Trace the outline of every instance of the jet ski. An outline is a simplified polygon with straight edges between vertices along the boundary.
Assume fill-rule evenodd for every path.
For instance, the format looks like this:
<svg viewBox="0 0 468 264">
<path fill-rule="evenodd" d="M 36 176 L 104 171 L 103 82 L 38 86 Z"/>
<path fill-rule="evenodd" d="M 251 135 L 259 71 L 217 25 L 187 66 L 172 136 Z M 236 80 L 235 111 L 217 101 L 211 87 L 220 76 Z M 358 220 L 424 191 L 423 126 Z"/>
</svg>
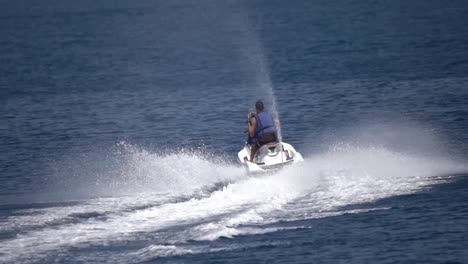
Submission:
<svg viewBox="0 0 468 264">
<path fill-rule="evenodd" d="M 238 158 L 240 163 L 244 165 L 249 173 L 258 173 L 272 171 L 277 170 L 287 165 L 288 165 L 303 161 L 302 155 L 293 148 L 290 144 L 283 142 L 274 142 L 266 144 L 260 147 L 254 157 L 253 162 L 250 161 L 251 151 L 250 145 L 246 143 L 243 149 L 238 152 Z"/>
</svg>

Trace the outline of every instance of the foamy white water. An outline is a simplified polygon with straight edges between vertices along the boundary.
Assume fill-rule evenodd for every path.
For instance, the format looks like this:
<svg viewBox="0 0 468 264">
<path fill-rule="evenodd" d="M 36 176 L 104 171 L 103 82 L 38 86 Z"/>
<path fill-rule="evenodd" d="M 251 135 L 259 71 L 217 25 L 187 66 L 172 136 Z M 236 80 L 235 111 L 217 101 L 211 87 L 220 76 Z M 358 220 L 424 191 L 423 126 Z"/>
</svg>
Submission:
<svg viewBox="0 0 468 264">
<path fill-rule="evenodd" d="M 277 173 L 258 177 L 247 177 L 239 167 L 212 161 L 190 154 L 173 154 L 162 156 L 132 147 L 127 154 L 127 170 L 130 188 L 124 191 L 134 190 L 134 194 L 104 198 L 90 198 L 74 205 L 21 210 L 1 222 L 0 232 L 8 233 L 18 229 L 24 232 L 4 241 L 0 247 L 0 254 L 2 262 L 31 261 L 46 258 L 50 254 L 88 246 L 117 244 L 121 241 L 151 241 L 152 245 L 121 256 L 117 259 L 103 259 L 109 262 L 132 262 L 132 256 L 138 255 L 142 258 L 204 252 L 214 250 L 190 245 L 190 241 L 209 241 L 224 237 L 234 237 L 238 235 L 266 233 L 292 227 L 268 226 L 273 223 L 324 217 L 346 213 L 360 213 L 360 210 L 351 211 L 341 208 L 347 205 L 371 202 L 387 197 L 415 192 L 459 172 L 466 172 L 467 166 L 447 159 L 412 155 L 391 151 L 381 147 L 368 147 L 342 146 L 328 152 L 307 157 L 304 163 L 285 168 Z M 155 192 L 149 193 L 147 188 L 140 194 L 137 189 L 143 182 L 153 185 Z M 307 228 L 302 225 L 292 228 Z"/>
</svg>

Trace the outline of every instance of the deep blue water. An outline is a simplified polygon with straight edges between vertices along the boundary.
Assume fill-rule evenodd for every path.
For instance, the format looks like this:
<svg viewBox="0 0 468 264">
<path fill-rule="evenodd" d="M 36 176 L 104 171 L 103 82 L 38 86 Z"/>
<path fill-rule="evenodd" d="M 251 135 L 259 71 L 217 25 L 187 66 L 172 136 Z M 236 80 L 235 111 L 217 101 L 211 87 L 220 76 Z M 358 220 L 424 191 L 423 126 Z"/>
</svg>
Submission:
<svg viewBox="0 0 468 264">
<path fill-rule="evenodd" d="M 0 263 L 74 263 L 81 262 L 134 263 L 364 263 L 444 263 L 468 263 L 467 242 L 468 194 L 468 4 L 464 1 L 275 1 L 24 1 L 0 0 Z M 270 175 L 250 178 L 236 162 L 236 152 L 242 148 L 246 135 L 246 116 L 259 98 L 266 100 L 268 110 L 279 116 L 283 139 L 302 153 L 306 162 Z"/>
</svg>

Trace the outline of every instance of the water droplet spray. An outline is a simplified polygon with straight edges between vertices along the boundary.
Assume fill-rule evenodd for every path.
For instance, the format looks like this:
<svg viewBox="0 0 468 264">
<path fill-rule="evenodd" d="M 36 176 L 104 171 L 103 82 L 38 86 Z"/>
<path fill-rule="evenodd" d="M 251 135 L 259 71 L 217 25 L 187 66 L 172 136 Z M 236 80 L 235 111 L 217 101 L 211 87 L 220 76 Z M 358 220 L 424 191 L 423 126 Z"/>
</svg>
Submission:
<svg viewBox="0 0 468 264">
<path fill-rule="evenodd" d="M 246 22 L 246 37 L 248 40 L 244 49 L 245 57 L 248 58 L 252 71 L 255 75 L 255 84 L 256 94 L 261 98 L 257 98 L 254 100 L 263 99 L 266 106 L 266 110 L 272 114 L 278 133 L 279 140 L 282 141 L 281 125 L 279 113 L 275 96 L 269 68 L 268 66 L 268 62 L 264 54 L 264 50 L 257 32 L 251 28 L 254 28 L 247 25 L 251 24 Z"/>
</svg>

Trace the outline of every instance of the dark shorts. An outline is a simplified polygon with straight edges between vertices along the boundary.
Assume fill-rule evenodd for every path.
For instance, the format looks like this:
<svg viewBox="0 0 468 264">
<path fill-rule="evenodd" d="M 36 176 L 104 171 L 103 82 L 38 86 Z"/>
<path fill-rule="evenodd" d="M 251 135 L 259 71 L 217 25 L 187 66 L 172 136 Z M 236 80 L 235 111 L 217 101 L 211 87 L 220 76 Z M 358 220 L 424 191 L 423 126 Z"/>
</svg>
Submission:
<svg viewBox="0 0 468 264">
<path fill-rule="evenodd" d="M 259 137 L 258 144 L 260 146 L 265 145 L 265 144 L 273 142 L 278 142 L 277 134 L 275 133 L 264 134 L 260 139 Z"/>
</svg>

